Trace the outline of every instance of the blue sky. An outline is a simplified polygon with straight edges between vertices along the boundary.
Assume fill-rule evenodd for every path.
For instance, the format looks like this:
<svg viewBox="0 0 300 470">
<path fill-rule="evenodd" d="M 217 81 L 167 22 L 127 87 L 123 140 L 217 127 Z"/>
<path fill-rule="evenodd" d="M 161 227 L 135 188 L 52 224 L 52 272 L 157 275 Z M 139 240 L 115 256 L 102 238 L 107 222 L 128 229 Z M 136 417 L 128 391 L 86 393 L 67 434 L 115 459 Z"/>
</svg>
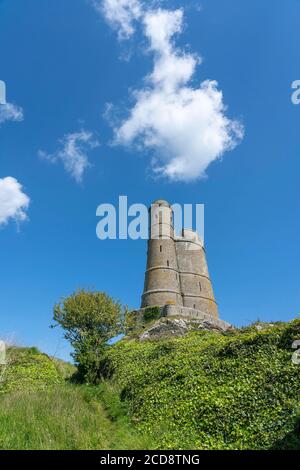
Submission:
<svg viewBox="0 0 300 470">
<path fill-rule="evenodd" d="M 300 107 L 291 103 L 291 82 L 300 78 L 299 27 L 300 2 L 296 0 L 284 4 L 278 0 L 262 2 L 258 0 L 203 0 L 197 4 L 193 1 L 162 1 L 161 6 L 171 12 L 184 6 L 184 21 L 181 32 L 172 39 L 173 49 L 202 57 L 188 86 L 195 90 L 203 80 L 217 80 L 226 108 L 223 114 L 230 120 L 237 120 L 244 129 L 244 136 L 232 151 L 224 151 L 222 159 L 214 159 L 206 170 L 207 178 L 193 179 L 190 159 L 179 177 L 155 176 L 152 160 L 160 149 L 147 147 L 140 134 L 140 148 L 124 139 L 111 146 L 115 136 L 110 120 L 104 116 L 108 103 L 112 104 L 113 119 L 127 119 L 135 104 L 131 91 L 145 89 L 145 78 L 153 69 L 153 62 L 160 52 L 150 50 L 139 20 L 134 23 L 135 33 L 120 39 L 120 25 L 112 25 L 86 0 L 0 0 L 0 79 L 7 83 L 7 100 L 23 113 L 23 118 L 8 119 L 0 125 L 0 179 L 11 177 L 22 186 L 22 193 L 30 198 L 30 204 L 22 206 L 28 220 L 15 222 L 12 217 L 0 226 L 0 337 L 12 336 L 21 344 L 37 346 L 48 353 L 66 357 L 68 349 L 59 330 L 50 330 L 53 303 L 80 287 L 102 290 L 132 307 L 139 307 L 146 257 L 146 241 L 99 241 L 96 236 L 96 207 L 102 203 L 117 204 L 119 195 L 128 195 L 129 204 L 139 202 L 149 205 L 157 197 L 180 203 L 205 203 L 205 231 L 207 256 L 221 317 L 238 326 L 259 319 L 267 321 L 289 320 L 300 314 L 300 295 L 299 282 L 300 260 L 299 235 Z M 63 139 L 81 132 L 91 133 L 85 153 L 91 165 L 77 178 L 64 168 Z M 160 148 L 165 154 L 164 168 L 174 163 L 167 151 L 176 152 L 169 142 Z M 182 136 L 183 145 L 191 143 Z"/>
</svg>

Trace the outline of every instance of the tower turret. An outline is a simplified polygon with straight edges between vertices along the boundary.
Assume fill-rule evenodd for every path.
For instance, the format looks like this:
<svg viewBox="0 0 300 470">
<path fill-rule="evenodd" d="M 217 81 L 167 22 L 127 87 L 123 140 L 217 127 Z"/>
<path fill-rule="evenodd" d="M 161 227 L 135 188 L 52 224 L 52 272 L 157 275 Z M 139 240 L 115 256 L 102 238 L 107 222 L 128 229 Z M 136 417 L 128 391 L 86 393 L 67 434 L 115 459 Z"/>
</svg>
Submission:
<svg viewBox="0 0 300 470">
<path fill-rule="evenodd" d="M 173 216 L 173 212 L 169 203 L 162 200 L 158 200 L 153 203 L 149 209 L 150 225 L 150 234 L 148 242 L 147 265 L 145 277 L 144 292 L 142 298 L 142 307 L 153 306 L 163 306 L 169 303 L 176 305 L 182 305 L 182 298 L 180 288 L 180 281 L 174 237 Z"/>
</svg>

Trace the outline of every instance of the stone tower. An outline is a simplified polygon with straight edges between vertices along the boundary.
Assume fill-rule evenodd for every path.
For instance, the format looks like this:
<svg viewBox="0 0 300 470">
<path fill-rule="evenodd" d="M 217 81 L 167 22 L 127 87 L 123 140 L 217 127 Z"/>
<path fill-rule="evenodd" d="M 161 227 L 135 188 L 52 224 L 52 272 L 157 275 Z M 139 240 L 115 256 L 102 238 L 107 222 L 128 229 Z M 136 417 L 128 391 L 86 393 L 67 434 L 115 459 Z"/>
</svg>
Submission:
<svg viewBox="0 0 300 470">
<path fill-rule="evenodd" d="M 201 240 L 196 232 L 188 229 L 184 229 L 181 236 L 176 236 L 174 229 L 172 208 L 168 202 L 161 200 L 154 202 L 149 210 L 150 214 L 150 234 L 148 243 L 147 264 L 142 302 L 142 308 L 153 306 L 163 307 L 169 305 L 177 307 L 178 313 L 196 317 L 200 314 L 218 319 L 218 309 L 215 300 L 207 266 L 205 250 Z"/>
<path fill-rule="evenodd" d="M 150 234 L 148 243 L 147 262 L 144 291 L 142 301 L 142 307 L 151 306 L 162 306 L 171 303 L 175 305 L 183 305 L 180 286 L 180 279 L 177 258 L 176 247 L 174 241 L 173 214 L 170 204 L 165 201 L 159 200 L 153 203 L 149 210 L 150 216 Z"/>
</svg>

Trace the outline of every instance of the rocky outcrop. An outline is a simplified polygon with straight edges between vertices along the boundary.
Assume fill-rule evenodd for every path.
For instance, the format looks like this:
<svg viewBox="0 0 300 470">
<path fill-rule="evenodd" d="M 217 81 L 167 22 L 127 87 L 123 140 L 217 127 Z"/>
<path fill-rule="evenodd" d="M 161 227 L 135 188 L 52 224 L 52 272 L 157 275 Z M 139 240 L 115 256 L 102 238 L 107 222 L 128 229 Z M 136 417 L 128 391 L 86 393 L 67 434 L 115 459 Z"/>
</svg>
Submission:
<svg viewBox="0 0 300 470">
<path fill-rule="evenodd" d="M 165 317 L 160 319 L 153 324 L 145 331 L 139 336 L 140 341 L 151 340 L 158 340 L 170 337 L 181 337 L 186 335 L 189 331 L 196 330 L 204 330 L 222 332 L 230 330 L 228 329 L 233 329 L 233 327 L 229 326 L 225 328 L 216 322 L 212 320 L 202 320 L 179 318 L 169 318 Z"/>
</svg>

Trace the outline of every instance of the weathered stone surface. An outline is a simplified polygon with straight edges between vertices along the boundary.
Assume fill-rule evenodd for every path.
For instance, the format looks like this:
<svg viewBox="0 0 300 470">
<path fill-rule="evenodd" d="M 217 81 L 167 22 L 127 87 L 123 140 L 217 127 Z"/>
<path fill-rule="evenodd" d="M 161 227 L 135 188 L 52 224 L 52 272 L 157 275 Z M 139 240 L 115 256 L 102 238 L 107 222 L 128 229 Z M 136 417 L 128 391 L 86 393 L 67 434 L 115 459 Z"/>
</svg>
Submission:
<svg viewBox="0 0 300 470">
<path fill-rule="evenodd" d="M 233 327 L 229 326 L 229 324 L 227 330 L 225 330 L 216 323 L 218 322 L 207 320 L 203 320 L 180 318 L 168 318 L 164 317 L 155 322 L 152 326 L 145 331 L 139 337 L 140 341 L 151 340 L 157 340 L 164 339 L 170 337 L 181 337 L 185 335 L 192 330 L 204 330 L 222 332 L 226 331 Z"/>
<path fill-rule="evenodd" d="M 222 320 L 211 315 L 205 311 L 202 311 L 187 307 L 169 304 L 162 307 L 157 307 L 159 315 L 161 320 L 164 319 L 172 320 L 175 319 L 181 319 L 190 324 L 196 324 L 204 326 L 210 329 L 214 329 L 220 331 L 226 331 L 232 328 L 230 324 Z M 132 313 L 133 318 L 135 318 L 134 324 L 137 325 L 147 321 L 147 316 L 146 312 L 150 307 L 140 309 L 133 312 Z"/>
</svg>

